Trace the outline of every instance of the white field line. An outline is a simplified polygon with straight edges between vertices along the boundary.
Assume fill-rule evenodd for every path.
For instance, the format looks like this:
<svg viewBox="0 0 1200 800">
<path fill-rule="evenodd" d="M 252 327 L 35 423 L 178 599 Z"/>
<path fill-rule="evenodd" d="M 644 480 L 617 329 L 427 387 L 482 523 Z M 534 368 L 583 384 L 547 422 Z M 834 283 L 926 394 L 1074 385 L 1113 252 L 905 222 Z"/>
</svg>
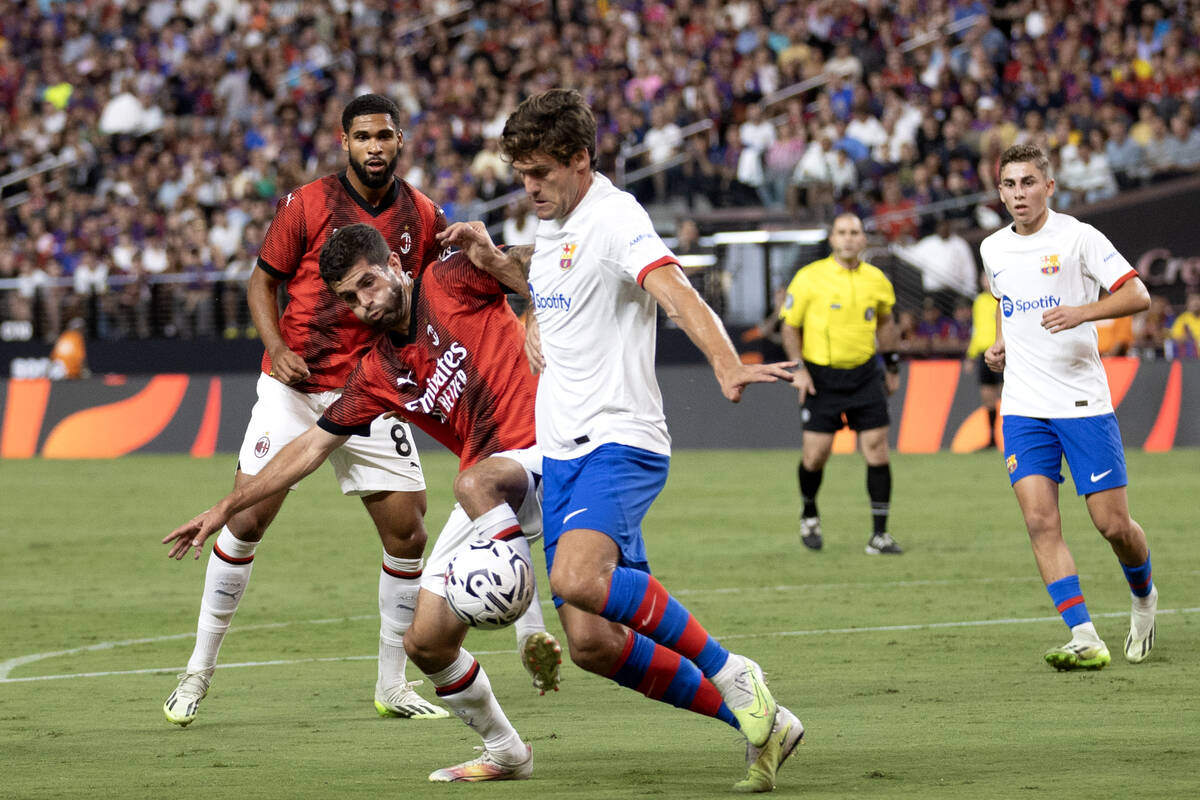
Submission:
<svg viewBox="0 0 1200 800">
<path fill-rule="evenodd" d="M 954 621 L 914 624 L 736 634 L 719 637 L 722 641 L 741 639 L 832 635 L 929 630 L 1052 622 L 1061 619 L 1056 615 L 1041 617 Z M 120 646 L 169 640 L 190 637 L 195 634 L 175 634 L 166 636 L 97 644 L 81 648 L 26 656 L 0 663 L 0 683 L 18 683 L 38 681 L 125 675 L 179 672 L 184 668 L 178 666 L 9 678 L 8 674 L 13 667 L 43 658 Z M 368 660 L 374 660 L 377 655 L 362 655 L 247 662 L 218 665 L 222 669 Z M 1175 609 L 1158 609 L 1158 615 L 1189 614 L 1200 613 L 1200 607 Z M 298 623 L 275 623 L 244 627 L 238 630 L 276 628 Z M 1127 616 L 1128 611 L 1092 614 L 1093 618 L 1117 618 Z M 309 621 L 312 625 L 355 619 L 375 618 L 371 616 Z M 515 653 L 515 649 L 498 651 L 477 651 L 477 655 Z"/>
</svg>

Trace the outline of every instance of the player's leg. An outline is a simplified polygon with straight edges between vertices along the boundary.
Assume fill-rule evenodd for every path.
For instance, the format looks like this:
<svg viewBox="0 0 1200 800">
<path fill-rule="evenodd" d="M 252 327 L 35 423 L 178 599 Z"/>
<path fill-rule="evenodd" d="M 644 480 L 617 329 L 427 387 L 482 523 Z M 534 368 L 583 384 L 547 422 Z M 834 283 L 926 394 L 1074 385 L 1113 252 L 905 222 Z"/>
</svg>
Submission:
<svg viewBox="0 0 1200 800">
<path fill-rule="evenodd" d="M 477 537 L 502 539 L 532 562 L 530 543 L 540 537 L 542 531 L 541 510 L 541 457 L 539 448 L 498 453 L 471 466 L 456 477 L 453 490 L 460 506 L 472 519 Z M 533 596 L 529 608 L 514 624 L 518 650 L 524 666 L 531 676 L 534 686 L 542 695 L 548 690 L 557 691 L 560 679 L 561 647 L 555 637 L 546 630 L 538 588 L 535 580 Z"/>
<path fill-rule="evenodd" d="M 424 478 L 410 428 L 399 420 L 380 417 L 372 422 L 369 436 L 353 436 L 329 457 L 342 493 L 360 497 L 379 535 L 383 551 L 378 581 L 378 602 L 380 625 L 374 705 L 378 713 L 384 716 L 419 719 L 445 718 L 449 714 L 445 710 L 422 699 L 405 676 L 407 661 L 402 638 L 412 621 L 424 566 L 423 555 L 427 537 L 423 522 L 426 505 Z"/>
<path fill-rule="evenodd" d="M 862 384 L 852 392 L 847 393 L 843 406 L 845 418 L 850 428 L 858 434 L 858 445 L 866 463 L 866 485 L 872 520 L 872 529 L 865 551 L 868 555 L 885 554 L 900 555 L 903 551 L 888 532 L 888 521 L 892 484 L 888 447 L 888 435 L 890 423 L 886 386 L 881 373 L 871 364 L 865 373 Z"/>
<path fill-rule="evenodd" d="M 257 547 L 288 495 L 284 491 L 236 514 L 218 534 L 207 562 L 194 649 L 175 689 L 164 704 L 164 714 L 170 722 L 186 726 L 195 718 L 199 703 L 208 691 L 222 643 L 248 586 Z M 234 486 L 239 486 L 261 470 L 284 446 L 310 426 L 317 416 L 305 395 L 261 374 L 257 386 L 258 398 L 253 408 L 240 451 Z"/>
<path fill-rule="evenodd" d="M 1082 592 L 1074 560 L 1063 538 L 1059 505 L 1059 485 L 1063 479 L 1061 471 L 1062 449 L 1059 437 L 1047 421 L 1009 415 L 1004 420 L 1004 437 L 1006 461 L 1015 494 L 1027 529 L 1036 563 L 1051 600 L 1072 633 L 1071 642 L 1046 652 L 1045 661 L 1058 669 L 1101 668 L 1110 662 L 1110 656 L 1091 620 Z"/>
<path fill-rule="evenodd" d="M 798 482 L 802 505 L 801 516 L 801 542 L 809 549 L 820 550 L 824 544 L 817 501 L 817 495 L 823 479 L 823 471 L 832 451 L 834 433 L 815 430 L 806 425 L 802 438 L 802 457 L 798 467 Z"/>
<path fill-rule="evenodd" d="M 716 718 L 735 728 L 739 725 L 717 690 L 693 662 L 625 626 L 564 603 L 558 610 L 569 641 L 571 661 L 584 670 L 604 677 L 655 700 L 703 715 Z"/>
<path fill-rule="evenodd" d="M 1126 659 L 1133 663 L 1139 663 L 1148 657 L 1155 643 L 1155 621 L 1158 593 L 1153 581 L 1150 554 L 1145 533 L 1139 524 L 1130 516 L 1126 486 L 1128 481 L 1123 447 L 1115 414 L 1060 422 L 1067 459 L 1079 494 L 1084 495 L 1090 516 L 1097 529 L 1109 543 L 1121 566 L 1131 592 L 1131 622 L 1125 645 Z"/>
<path fill-rule="evenodd" d="M 859 431 L 858 442 L 866 464 L 866 484 L 872 520 L 872 530 L 866 549 L 866 554 L 902 554 L 902 549 L 887 531 L 892 489 L 892 478 L 889 459 L 888 440 L 889 426 L 885 425 Z"/>
<path fill-rule="evenodd" d="M 719 691 L 750 742 L 760 746 L 769 738 L 777 706 L 764 682 L 761 669 L 755 663 L 722 647 L 678 601 L 649 573 L 639 524 L 666 480 L 670 458 L 629 447 L 606 444 L 586 456 L 570 461 L 545 460 L 546 550 L 553 591 L 566 602 L 582 610 L 622 624 L 692 661 Z"/>
<path fill-rule="evenodd" d="M 482 736 L 485 751 L 480 758 L 434 772 L 429 778 L 433 781 L 476 781 L 530 777 L 532 766 L 531 754 L 501 709 L 493 694 L 486 674 L 471 655 L 461 647 L 469 628 L 451 612 L 445 600 L 445 566 L 460 547 L 473 538 L 473 529 L 461 507 L 457 507 L 439 536 L 429 557 L 429 571 L 424 575 L 415 618 L 404 638 L 407 651 L 411 659 L 433 682 L 439 697 L 467 724 Z"/>
</svg>

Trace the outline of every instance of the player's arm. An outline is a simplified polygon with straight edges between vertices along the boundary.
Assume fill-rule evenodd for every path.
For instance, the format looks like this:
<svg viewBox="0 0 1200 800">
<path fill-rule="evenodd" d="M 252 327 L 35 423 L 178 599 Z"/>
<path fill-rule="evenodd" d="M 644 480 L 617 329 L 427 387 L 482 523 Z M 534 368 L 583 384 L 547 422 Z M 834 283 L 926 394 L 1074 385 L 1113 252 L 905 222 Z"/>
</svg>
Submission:
<svg viewBox="0 0 1200 800">
<path fill-rule="evenodd" d="M 271 360 L 271 376 L 284 383 L 291 385 L 309 376 L 309 371 L 303 359 L 288 347 L 283 338 L 279 324 L 278 291 L 281 281 L 260 267 L 253 270 L 247 285 L 247 300 L 252 319 Z"/>
<path fill-rule="evenodd" d="M 491 275 L 500 283 L 528 300 L 531 296 L 528 284 L 529 266 L 533 250 L 533 246 L 519 246 L 503 251 L 495 245 L 482 221 L 451 223 L 445 230 L 438 233 L 436 238 L 442 245 L 459 247 L 475 265 Z"/>
<path fill-rule="evenodd" d="M 815 386 L 802 358 L 803 344 L 802 329 L 790 323 L 785 319 L 780 319 L 781 342 L 788 360 L 797 364 L 797 369 L 793 374 L 793 384 L 798 391 L 800 404 L 803 405 L 807 397 L 816 393 Z"/>
<path fill-rule="evenodd" d="M 898 327 L 892 314 L 888 312 L 877 315 L 876 336 L 877 348 L 884 362 L 885 372 L 885 385 L 888 395 L 895 393 L 900 385 L 899 370 L 900 357 L 899 352 L 900 339 Z"/>
<path fill-rule="evenodd" d="M 738 402 L 745 387 L 752 383 L 773 382 L 779 380 L 791 382 L 793 362 L 751 365 L 743 364 L 718 317 L 686 280 L 681 270 L 670 264 L 650 271 L 643 280 L 643 286 L 656 300 L 668 315 L 689 337 L 704 354 L 712 366 L 723 393 L 731 402 Z"/>
<path fill-rule="evenodd" d="M 195 548 L 195 558 L 199 558 L 205 541 L 213 532 L 221 529 L 233 515 L 287 489 L 319 467 L 331 453 L 347 440 L 349 436 L 332 434 L 315 425 L 285 447 L 256 475 L 245 478 L 227 495 L 211 508 L 176 529 L 161 541 L 172 546 L 168 555 L 177 560 L 181 560 L 190 548 Z"/>
<path fill-rule="evenodd" d="M 1096 301 L 1079 306 L 1068 306 L 1062 305 L 1045 311 L 1042 316 L 1042 326 L 1053 334 L 1074 328 L 1083 322 L 1124 317 L 1147 309 L 1150 304 L 1150 296 L 1146 287 L 1139 277 L 1134 276 L 1123 282 L 1114 292 L 1106 294 Z"/>
<path fill-rule="evenodd" d="M 1006 362 L 1005 351 L 1005 344 L 1003 332 L 1003 320 L 1002 307 L 998 304 L 995 311 L 996 321 L 996 338 L 992 345 L 987 348 L 984 353 L 985 364 L 994 372 L 1000 373 L 1004 371 Z"/>
</svg>

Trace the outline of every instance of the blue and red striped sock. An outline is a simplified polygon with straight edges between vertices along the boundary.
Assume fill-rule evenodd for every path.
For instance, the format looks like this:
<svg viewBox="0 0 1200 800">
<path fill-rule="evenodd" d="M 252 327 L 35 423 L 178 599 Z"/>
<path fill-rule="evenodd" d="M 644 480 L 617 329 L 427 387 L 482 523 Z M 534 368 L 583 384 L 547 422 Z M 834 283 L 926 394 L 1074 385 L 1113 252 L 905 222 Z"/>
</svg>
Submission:
<svg viewBox="0 0 1200 800">
<path fill-rule="evenodd" d="M 1150 557 L 1148 551 L 1146 561 L 1141 566 L 1131 567 L 1122 564 L 1122 568 L 1133 595 L 1137 597 L 1148 597 L 1153 589 L 1152 571 Z"/>
<path fill-rule="evenodd" d="M 1069 628 L 1091 621 L 1081 590 L 1078 575 L 1070 575 L 1046 585 L 1047 590 L 1058 611 Z"/>
<path fill-rule="evenodd" d="M 693 662 L 633 631 L 629 631 L 628 637 L 620 658 L 607 677 L 621 685 L 639 692 L 652 699 L 703 715 L 716 718 L 735 728 L 738 724 L 714 685 L 702 675 Z"/>
<path fill-rule="evenodd" d="M 621 623 L 694 662 L 704 676 L 712 678 L 724 665 L 730 653 L 713 639 L 684 606 L 674 599 L 656 579 L 648 573 L 625 567 L 618 567 L 613 572 L 607 600 L 602 615 L 607 619 Z"/>
</svg>

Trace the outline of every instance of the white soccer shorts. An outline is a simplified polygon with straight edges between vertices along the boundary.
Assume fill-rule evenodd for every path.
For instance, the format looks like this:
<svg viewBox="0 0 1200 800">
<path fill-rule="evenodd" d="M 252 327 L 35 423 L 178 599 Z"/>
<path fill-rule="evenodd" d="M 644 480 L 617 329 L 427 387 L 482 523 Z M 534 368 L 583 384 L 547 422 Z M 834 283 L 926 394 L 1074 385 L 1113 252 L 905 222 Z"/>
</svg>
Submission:
<svg viewBox="0 0 1200 800">
<path fill-rule="evenodd" d="M 343 494 L 360 496 L 386 491 L 417 492 L 425 489 L 424 477 L 412 432 L 407 423 L 395 418 L 387 419 L 381 416 L 372 421 L 370 436 L 352 436 L 328 457 Z M 239 454 L 239 470 L 248 475 L 256 475 L 279 450 L 313 426 L 324 412 L 341 394 L 340 390 L 309 394 L 298 391 L 262 373 L 257 384 L 257 397 Z"/>
</svg>

